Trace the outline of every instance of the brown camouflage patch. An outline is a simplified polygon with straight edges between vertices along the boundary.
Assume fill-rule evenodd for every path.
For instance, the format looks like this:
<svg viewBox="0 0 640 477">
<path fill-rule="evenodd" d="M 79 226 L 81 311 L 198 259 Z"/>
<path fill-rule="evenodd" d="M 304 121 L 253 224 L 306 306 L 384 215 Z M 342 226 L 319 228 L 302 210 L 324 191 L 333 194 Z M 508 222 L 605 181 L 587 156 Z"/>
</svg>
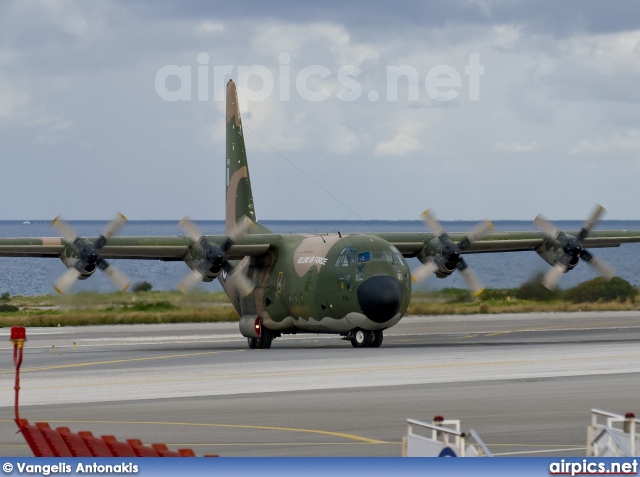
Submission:
<svg viewBox="0 0 640 477">
<path fill-rule="evenodd" d="M 226 123 L 228 124 L 234 118 L 236 126 L 240 127 L 241 125 L 240 115 L 237 96 L 237 92 L 235 84 L 231 79 L 227 84 L 226 103 Z"/>
<path fill-rule="evenodd" d="M 45 246 L 58 246 L 62 245 L 62 239 L 60 238 L 53 238 L 45 237 L 47 238 L 42 238 L 42 245 Z"/>
<path fill-rule="evenodd" d="M 237 190 L 241 179 L 248 179 L 248 168 L 245 166 L 237 170 L 230 179 L 227 189 L 226 204 L 226 232 L 229 233 L 235 228 L 237 222 L 236 211 L 236 204 Z"/>
<path fill-rule="evenodd" d="M 294 252 L 293 256 L 294 268 L 299 278 L 303 276 L 315 265 L 320 272 L 321 267 L 327 264 L 326 256 L 330 250 L 341 237 L 335 236 L 324 236 L 312 235 L 305 238 Z"/>
</svg>

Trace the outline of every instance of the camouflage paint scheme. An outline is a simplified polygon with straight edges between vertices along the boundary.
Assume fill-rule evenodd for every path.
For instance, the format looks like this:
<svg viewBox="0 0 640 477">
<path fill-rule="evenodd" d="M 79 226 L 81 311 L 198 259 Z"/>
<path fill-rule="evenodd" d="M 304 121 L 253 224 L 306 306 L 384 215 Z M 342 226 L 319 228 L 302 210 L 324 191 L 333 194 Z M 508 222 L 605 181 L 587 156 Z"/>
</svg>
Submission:
<svg viewBox="0 0 640 477">
<path fill-rule="evenodd" d="M 382 339 L 381 331 L 395 325 L 406 312 L 411 296 L 411 275 L 405 258 L 415 257 L 424 263 L 439 252 L 438 242 L 432 233 L 387 233 L 330 235 L 310 234 L 274 234 L 258 223 L 255 210 L 235 84 L 230 80 L 227 86 L 226 133 L 226 232 L 230 233 L 243 215 L 255 222 L 247 234 L 236 240 L 225 255 L 235 267 L 231 273 L 221 272 L 217 277 L 241 318 L 241 333 L 247 337 L 250 347 L 270 347 L 272 339 L 282 334 L 307 332 L 340 334 L 354 343 L 357 330 L 366 331 L 366 340 Z M 202 252 L 189 236 L 168 237 L 111 237 L 101 250 L 100 257 L 123 259 L 183 260 L 191 269 L 202 257 Z M 537 232 L 497 233 L 493 232 L 474 242 L 463 253 L 522 251 L 536 251 L 552 266 L 563 252 Z M 0 256 L 58 257 L 70 268 L 78 260 L 78 253 L 62 238 L 16 238 L 0 240 Z M 616 247 L 623 243 L 640 242 L 640 231 L 593 231 L 583 244 L 589 247 Z M 362 292 L 366 283 L 377 283 L 374 295 L 385 292 L 388 287 L 396 290 L 397 302 L 382 316 L 373 311 L 365 312 L 365 302 L 371 298 Z M 235 274 L 243 274 L 249 278 L 254 287 L 248 295 L 242 296 Z M 227 236 L 205 236 L 212 243 L 223 245 Z M 449 234 L 454 243 L 462 240 L 466 234 Z M 78 277 L 83 280 L 92 275 L 92 270 Z M 263 335 L 268 337 L 268 343 L 259 341 Z M 385 303 L 373 301 L 376 307 Z M 98 238 L 88 238 L 94 243 Z M 451 273 L 439 273 L 443 277 Z"/>
</svg>

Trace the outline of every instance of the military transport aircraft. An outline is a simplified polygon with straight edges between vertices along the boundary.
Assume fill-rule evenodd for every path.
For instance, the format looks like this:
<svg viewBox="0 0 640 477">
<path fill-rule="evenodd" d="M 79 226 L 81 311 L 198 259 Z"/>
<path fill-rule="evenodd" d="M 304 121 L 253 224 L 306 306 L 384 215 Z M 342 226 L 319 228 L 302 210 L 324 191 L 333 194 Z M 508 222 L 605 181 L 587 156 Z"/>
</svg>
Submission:
<svg viewBox="0 0 640 477">
<path fill-rule="evenodd" d="M 560 231 L 539 215 L 535 221 L 541 232 L 492 233 L 489 221 L 481 223 L 468 234 L 447 234 L 430 211 L 422 215 L 432 233 L 304 234 L 275 234 L 257 222 L 235 83 L 228 81 L 226 98 L 226 236 L 205 236 L 187 217 L 180 222 L 186 236 L 162 237 L 114 237 L 126 219 L 119 214 L 98 238 L 81 238 L 61 219 L 52 222 L 63 238 L 26 238 L 0 239 L 0 256 L 59 257 L 68 269 L 53 285 L 61 293 L 68 291 L 76 279 L 87 279 L 98 269 L 104 271 L 119 289 L 127 289 L 129 282 L 125 276 L 108 263 L 107 259 L 147 259 L 184 261 L 192 271 L 178 286 L 187 293 L 200 281 L 208 282 L 218 278 L 240 317 L 240 331 L 248 340 L 249 348 L 270 348 L 274 338 L 293 333 L 328 333 L 340 335 L 355 347 L 379 347 L 383 340 L 383 331 L 395 325 L 405 314 L 411 297 L 412 279 L 419 281 L 432 274 L 442 278 L 460 270 L 473 296 L 482 291 L 481 285 L 462 257 L 466 253 L 535 251 L 552 266 L 542 283 L 549 288 L 555 287 L 562 274 L 574 268 L 581 258 L 609 279 L 614 271 L 606 264 L 596 259 L 585 247 L 616 247 L 623 243 L 640 242 L 640 231 L 591 231 L 604 209 L 598 205 L 580 231 L 568 233 Z M 405 258 L 416 257 L 423 265 L 411 275 Z"/>
</svg>

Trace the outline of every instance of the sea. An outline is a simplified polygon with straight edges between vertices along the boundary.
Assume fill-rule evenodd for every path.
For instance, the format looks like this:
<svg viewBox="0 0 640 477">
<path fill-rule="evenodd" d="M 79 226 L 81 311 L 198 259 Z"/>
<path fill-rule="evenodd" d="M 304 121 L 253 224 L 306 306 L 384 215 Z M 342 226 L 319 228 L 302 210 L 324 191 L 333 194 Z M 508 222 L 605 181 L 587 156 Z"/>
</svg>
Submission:
<svg viewBox="0 0 640 477">
<path fill-rule="evenodd" d="M 486 288 L 510 288 L 517 287 L 539 272 L 548 270 L 549 266 L 534 252 L 515 252 L 507 253 L 467 254 L 465 259 Z M 0 258 L 0 293 L 25 296 L 55 294 L 52 285 L 55 279 L 65 271 L 65 267 L 58 258 L 8 258 Z M 260 222 L 274 232 L 283 234 L 294 233 L 327 233 L 426 232 L 425 225 L 420 221 L 266 221 Z M 109 260 L 134 282 L 149 281 L 155 290 L 177 290 L 177 283 L 190 271 L 184 262 L 166 262 L 151 260 Z M 617 248 L 595 249 L 591 252 L 617 269 L 615 274 L 640 287 L 640 244 L 624 244 Z M 184 234 L 176 221 L 130 221 L 117 234 L 123 236 L 172 236 Z M 0 221 L 0 238 L 58 236 L 57 232 L 51 228 L 48 221 L 31 220 L 29 224 L 22 221 Z M 72 291 L 113 291 L 114 287 L 104 274 L 98 270 L 87 280 L 75 283 Z M 568 288 L 598 275 L 586 263 L 580 263 L 576 268 L 562 277 L 559 287 Z M 425 290 L 449 287 L 464 288 L 465 284 L 458 272 L 447 278 L 439 279 L 433 276 L 416 287 Z M 108 221 L 68 221 L 79 235 L 93 237 L 99 235 Z M 598 223 L 597 230 L 640 230 L 640 221 L 625 221 L 605 220 Z M 496 231 L 535 231 L 531 221 L 495 221 Z M 195 221 L 204 233 L 211 235 L 220 235 L 224 233 L 224 221 Z M 441 222 L 444 229 L 451 233 L 470 231 L 477 223 L 464 221 Z M 583 221 L 555 221 L 555 225 L 562 230 L 579 230 Z M 216 291 L 221 290 L 218 281 L 199 285 L 202 290 Z M 421 265 L 416 258 L 407 260 L 412 269 Z"/>
</svg>

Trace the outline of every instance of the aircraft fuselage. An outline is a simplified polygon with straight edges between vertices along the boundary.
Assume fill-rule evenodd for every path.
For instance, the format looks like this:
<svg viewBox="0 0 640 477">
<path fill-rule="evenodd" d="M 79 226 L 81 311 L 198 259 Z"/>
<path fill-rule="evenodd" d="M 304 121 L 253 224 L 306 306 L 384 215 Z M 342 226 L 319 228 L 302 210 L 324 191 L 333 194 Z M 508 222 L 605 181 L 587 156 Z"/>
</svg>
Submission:
<svg viewBox="0 0 640 477">
<path fill-rule="evenodd" d="M 388 242 L 378 237 L 367 235 L 281 235 L 283 243 L 263 256 L 243 259 L 232 273 L 244 273 L 257 285 L 247 297 L 240 297 L 232 275 L 222 274 L 218 277 L 240 316 L 250 325 L 259 317 L 261 325 L 276 333 L 289 333 L 302 332 L 346 334 L 356 329 L 383 330 L 396 324 L 407 310 L 411 295 L 410 270 L 401 253 Z M 254 333 L 242 331 L 250 338 Z"/>
</svg>

